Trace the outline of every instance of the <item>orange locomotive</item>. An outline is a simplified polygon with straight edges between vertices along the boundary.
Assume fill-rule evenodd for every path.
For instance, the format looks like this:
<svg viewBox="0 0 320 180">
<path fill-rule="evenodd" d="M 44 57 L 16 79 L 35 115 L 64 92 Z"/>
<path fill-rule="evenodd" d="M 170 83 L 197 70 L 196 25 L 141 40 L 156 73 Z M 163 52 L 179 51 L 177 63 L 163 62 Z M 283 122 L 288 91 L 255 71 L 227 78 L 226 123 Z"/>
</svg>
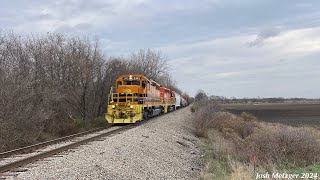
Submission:
<svg viewBox="0 0 320 180">
<path fill-rule="evenodd" d="M 156 82 L 152 80 L 147 79 L 145 76 L 136 74 L 137 75 L 123 75 L 119 77 L 116 81 L 116 88 L 115 93 L 110 93 L 108 103 L 108 108 L 105 117 L 108 123 L 134 123 L 141 120 L 146 119 L 150 117 L 159 115 L 174 110 L 175 102 L 175 96 L 173 92 L 169 89 L 161 86 Z"/>
</svg>

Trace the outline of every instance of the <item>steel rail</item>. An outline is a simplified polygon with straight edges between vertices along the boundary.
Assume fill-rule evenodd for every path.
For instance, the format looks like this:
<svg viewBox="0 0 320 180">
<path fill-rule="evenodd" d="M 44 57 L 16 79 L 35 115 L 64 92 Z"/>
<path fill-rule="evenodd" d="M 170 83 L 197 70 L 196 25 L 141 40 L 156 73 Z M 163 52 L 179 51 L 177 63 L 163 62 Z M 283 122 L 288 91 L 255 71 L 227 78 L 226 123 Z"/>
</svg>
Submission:
<svg viewBox="0 0 320 180">
<path fill-rule="evenodd" d="M 40 143 L 24 147 L 8 151 L 0 153 L 0 159 L 8 157 L 15 154 L 20 154 L 33 151 L 34 150 L 50 145 L 55 144 L 59 142 L 65 141 L 73 138 L 78 137 L 92 133 L 106 129 L 106 127 L 102 127 L 104 128 L 99 128 L 83 132 L 78 133 L 63 137 L 55 139 Z"/>
<path fill-rule="evenodd" d="M 7 164 L 2 166 L 0 166 L 0 173 L 3 173 L 15 168 L 37 161 L 37 160 L 45 158 L 62 152 L 76 147 L 94 140 L 117 133 L 119 133 L 128 129 L 135 127 L 134 125 L 127 125 L 127 126 L 106 132 L 83 140 L 80 140 L 76 142 L 60 147 L 59 147 L 55 149 L 40 153 L 36 155 L 29 157 L 13 162 Z"/>
</svg>

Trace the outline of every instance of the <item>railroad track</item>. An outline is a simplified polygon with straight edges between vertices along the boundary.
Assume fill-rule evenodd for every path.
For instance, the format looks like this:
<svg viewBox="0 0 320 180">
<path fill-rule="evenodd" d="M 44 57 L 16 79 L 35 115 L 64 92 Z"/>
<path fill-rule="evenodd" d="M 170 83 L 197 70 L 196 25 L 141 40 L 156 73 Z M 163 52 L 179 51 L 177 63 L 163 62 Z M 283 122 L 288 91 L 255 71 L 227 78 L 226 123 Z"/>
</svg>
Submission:
<svg viewBox="0 0 320 180">
<path fill-rule="evenodd" d="M 17 154 L 29 153 L 33 151 L 50 145 L 65 141 L 70 140 L 70 139 L 82 136 L 96 132 L 106 129 L 106 127 L 102 127 L 104 128 L 99 128 L 83 132 L 82 132 L 59 138 L 44 142 L 32 145 L 9 151 L 0 153 L 0 161 L 3 157 L 4 158 Z"/>
<path fill-rule="evenodd" d="M 68 136 L 50 141 L 14 150 L 2 153 L 0 155 L 1 159 L 5 158 L 12 157 L 13 160 L 6 159 L 10 161 L 4 164 L 0 164 L 0 174 L 20 167 L 36 161 L 44 158 L 56 155 L 67 150 L 72 149 L 79 146 L 95 140 L 98 140 L 104 137 L 119 133 L 132 128 L 136 126 L 134 123 L 133 125 L 129 125 L 121 127 L 117 127 L 112 126 L 108 128 L 100 128 L 93 130 Z M 15 158 L 13 155 L 20 155 L 27 152 L 33 152 L 47 146 L 51 145 L 56 144 L 63 141 L 69 140 L 72 139 L 72 143 L 67 143 L 67 145 L 63 145 L 53 149 L 45 150 L 42 152 L 36 153 L 32 155 L 14 160 Z M 87 134 L 89 137 L 82 137 Z M 80 140 L 75 138 L 80 137 Z"/>
</svg>

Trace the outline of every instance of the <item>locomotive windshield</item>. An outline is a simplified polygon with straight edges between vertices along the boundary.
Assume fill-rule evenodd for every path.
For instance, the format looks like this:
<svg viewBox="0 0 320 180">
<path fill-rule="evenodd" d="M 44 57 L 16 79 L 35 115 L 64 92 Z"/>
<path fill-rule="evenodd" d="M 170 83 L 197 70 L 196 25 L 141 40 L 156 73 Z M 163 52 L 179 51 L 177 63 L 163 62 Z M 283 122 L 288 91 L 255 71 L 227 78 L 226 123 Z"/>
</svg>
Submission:
<svg viewBox="0 0 320 180">
<path fill-rule="evenodd" d="M 124 85 L 135 85 L 140 86 L 140 81 L 136 80 L 131 80 L 133 81 L 124 81 Z"/>
</svg>

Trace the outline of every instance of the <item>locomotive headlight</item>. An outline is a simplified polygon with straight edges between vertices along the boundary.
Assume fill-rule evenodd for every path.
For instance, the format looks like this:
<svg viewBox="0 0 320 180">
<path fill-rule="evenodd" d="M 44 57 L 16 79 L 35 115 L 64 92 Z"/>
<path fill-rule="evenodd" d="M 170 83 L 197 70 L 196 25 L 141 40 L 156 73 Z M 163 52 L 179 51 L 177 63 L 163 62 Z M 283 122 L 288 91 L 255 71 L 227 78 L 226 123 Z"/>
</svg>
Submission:
<svg viewBox="0 0 320 180">
<path fill-rule="evenodd" d="M 133 109 L 133 105 L 130 105 L 130 109 Z"/>
<path fill-rule="evenodd" d="M 112 105 L 112 109 L 115 109 L 115 105 Z"/>
</svg>

